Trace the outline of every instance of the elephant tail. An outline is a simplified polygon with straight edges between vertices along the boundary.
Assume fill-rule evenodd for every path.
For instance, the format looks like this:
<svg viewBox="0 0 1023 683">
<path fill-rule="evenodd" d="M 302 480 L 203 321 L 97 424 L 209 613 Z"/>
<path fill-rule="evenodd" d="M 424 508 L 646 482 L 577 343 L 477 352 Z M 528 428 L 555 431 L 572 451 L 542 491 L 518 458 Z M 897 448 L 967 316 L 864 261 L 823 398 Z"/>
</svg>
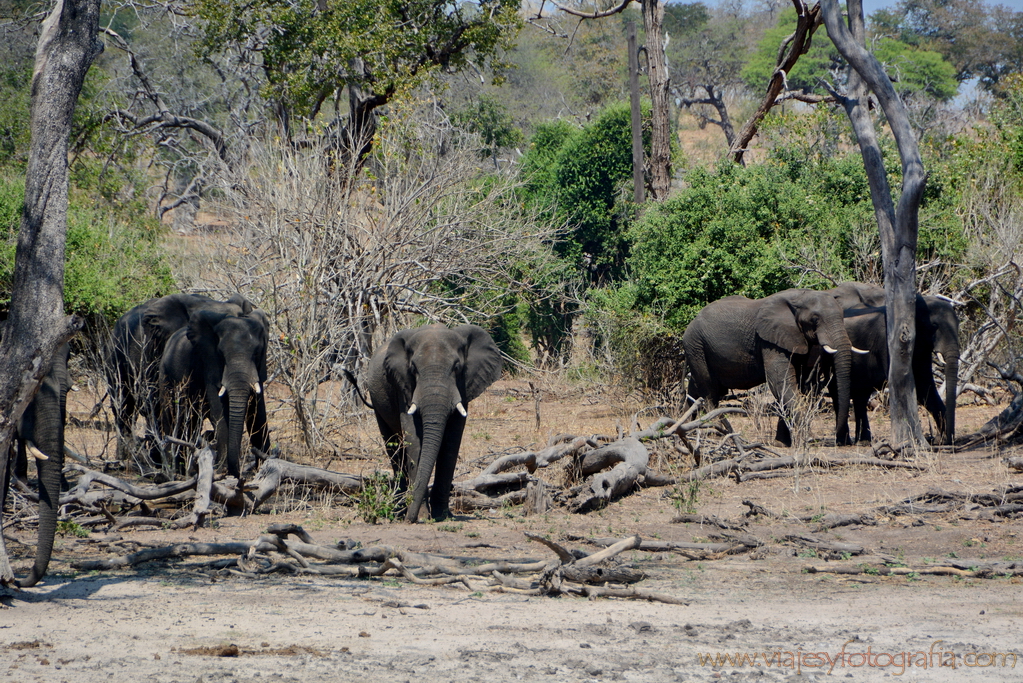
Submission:
<svg viewBox="0 0 1023 683">
<path fill-rule="evenodd" d="M 342 371 L 346 378 L 354 387 L 359 398 L 366 407 L 373 409 L 373 405 L 366 400 L 359 387 L 357 382 L 357 378 L 348 370 L 343 368 Z"/>
</svg>

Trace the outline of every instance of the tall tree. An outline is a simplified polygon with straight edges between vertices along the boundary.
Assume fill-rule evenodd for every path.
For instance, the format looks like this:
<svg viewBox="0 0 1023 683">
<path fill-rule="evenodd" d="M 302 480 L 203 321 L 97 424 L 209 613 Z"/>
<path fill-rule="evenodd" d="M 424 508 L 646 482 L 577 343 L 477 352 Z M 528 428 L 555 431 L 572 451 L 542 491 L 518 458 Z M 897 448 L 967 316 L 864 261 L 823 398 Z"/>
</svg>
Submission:
<svg viewBox="0 0 1023 683">
<path fill-rule="evenodd" d="M 915 449 L 923 440 L 917 409 L 912 364 L 915 334 L 916 258 L 918 227 L 918 211 L 924 189 L 926 178 L 915 135 L 909 121 L 908 113 L 881 64 L 865 47 L 865 31 L 861 0 L 848 0 L 848 25 L 842 18 L 837 0 L 821 0 L 824 21 L 830 36 L 849 66 L 847 92 L 835 94 L 843 105 L 851 121 L 858 140 L 866 171 L 882 244 L 889 357 L 890 409 L 893 441 L 901 448 Z M 897 206 L 893 202 L 880 148 L 869 110 L 868 95 L 872 90 L 883 110 L 896 141 L 902 163 L 902 189 Z"/>
<path fill-rule="evenodd" d="M 261 64 L 267 81 L 263 92 L 273 101 L 286 130 L 292 115 L 311 120 L 327 107 L 340 116 L 347 98 L 347 123 L 333 134 L 341 145 L 361 157 L 369 151 L 376 124 L 376 111 L 397 96 L 409 92 L 436 71 L 491 70 L 498 79 L 506 66 L 501 53 L 510 47 L 521 23 L 519 16 L 520 0 L 491 0 L 479 3 L 451 3 L 446 0 L 344 0 L 194 0 L 195 11 L 204 24 L 203 53 L 209 55 L 235 49 Z"/>
<path fill-rule="evenodd" d="M 59 0 L 43 22 L 37 47 L 31 89 L 31 142 L 26 175 L 26 198 L 18 239 L 10 314 L 0 344 L 0 472 L 6 472 L 9 447 L 15 426 L 38 386 L 56 349 L 82 324 L 63 315 L 64 256 L 68 197 L 68 147 L 73 113 L 87 70 L 104 45 L 97 40 L 100 0 Z M 10 585 L 15 579 L 0 535 L 0 585 Z"/>
</svg>

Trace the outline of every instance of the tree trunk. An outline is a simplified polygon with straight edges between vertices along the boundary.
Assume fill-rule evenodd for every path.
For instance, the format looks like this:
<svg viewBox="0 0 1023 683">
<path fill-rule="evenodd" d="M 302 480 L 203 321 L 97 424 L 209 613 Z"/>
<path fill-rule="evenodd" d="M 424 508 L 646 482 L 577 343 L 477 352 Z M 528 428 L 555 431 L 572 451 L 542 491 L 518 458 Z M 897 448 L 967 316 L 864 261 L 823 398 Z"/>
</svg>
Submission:
<svg viewBox="0 0 1023 683">
<path fill-rule="evenodd" d="M 864 26 L 861 0 L 848 0 L 849 26 L 844 25 L 836 0 L 822 0 L 824 20 L 828 31 L 840 53 L 850 64 L 849 93 L 843 102 L 857 136 L 869 182 L 883 250 L 889 356 L 890 409 L 893 440 L 896 444 L 914 446 L 922 444 L 923 438 L 917 408 L 912 362 L 915 339 L 915 310 L 916 304 L 915 259 L 918 229 L 918 210 L 926 179 L 916 140 L 905 107 L 880 64 L 864 47 Z M 897 209 L 893 204 L 880 150 L 867 106 L 868 87 L 877 96 L 895 136 L 902 162 L 903 186 Z"/>
<path fill-rule="evenodd" d="M 651 95 L 652 129 L 651 142 L 650 171 L 651 193 L 654 200 L 663 202 L 669 195 L 672 177 L 671 160 L 669 94 L 670 81 L 664 49 L 663 25 L 664 13 L 664 3 L 659 0 L 643 0 L 642 5 L 648 62 L 648 76 Z"/>
<path fill-rule="evenodd" d="M 100 0 L 59 0 L 41 28 L 31 89 L 31 142 L 26 177 L 26 199 L 18 239 L 9 318 L 0 348 L 0 470 L 4 470 L 14 427 L 37 388 L 57 347 L 82 325 L 80 321 L 69 321 L 63 314 L 64 259 L 68 192 L 68 143 L 74 107 L 89 65 L 104 48 L 97 38 Z M 14 579 L 3 541 L 0 535 L 0 585 L 10 584 Z"/>
</svg>

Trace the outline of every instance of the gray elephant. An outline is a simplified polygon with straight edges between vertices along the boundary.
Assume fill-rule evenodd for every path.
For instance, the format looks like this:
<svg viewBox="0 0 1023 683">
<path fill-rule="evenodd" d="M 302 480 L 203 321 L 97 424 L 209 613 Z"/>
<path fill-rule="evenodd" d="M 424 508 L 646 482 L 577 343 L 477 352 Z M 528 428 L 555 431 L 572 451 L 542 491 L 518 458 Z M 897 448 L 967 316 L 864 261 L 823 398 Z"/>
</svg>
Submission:
<svg viewBox="0 0 1023 683">
<path fill-rule="evenodd" d="M 439 323 L 397 333 L 371 358 L 367 372 L 367 386 L 378 425 L 402 494 L 411 483 L 411 500 L 406 511 L 406 522 L 416 522 L 425 498 L 431 474 L 436 470 L 429 506 L 433 519 L 440 520 L 450 516 L 449 505 L 450 493 L 469 403 L 500 377 L 502 365 L 501 353 L 489 334 L 477 325 L 464 325 L 451 329 Z"/>
<path fill-rule="evenodd" d="M 843 323 L 842 310 L 830 294 L 806 289 L 789 289 L 759 300 L 752 300 L 742 296 L 732 296 L 707 304 L 688 326 L 683 336 L 683 345 L 691 378 L 689 395 L 706 399 L 708 410 L 713 410 L 729 389 L 749 389 L 766 382 L 787 415 L 793 414 L 800 380 L 812 350 L 818 346 L 833 356 L 839 405 L 836 417 L 836 444 L 845 445 L 848 441 L 848 407 L 852 348 Z M 787 446 L 791 444 L 791 431 L 785 421 L 779 420 L 776 439 Z"/>
<path fill-rule="evenodd" d="M 66 394 L 70 387 L 68 369 L 69 345 L 64 344 L 58 348 L 36 395 L 23 414 L 16 432 L 17 453 L 8 458 L 8 468 L 21 479 L 27 479 L 27 463 L 30 455 L 37 461 L 39 502 L 38 540 L 35 561 L 28 577 L 17 582 L 20 587 L 34 586 L 45 575 L 52 553 L 57 521 L 64 457 L 64 432 L 66 413 Z M 0 482 L 0 510 L 2 510 L 10 478 L 9 473 L 1 472 L 4 476 Z"/>
<path fill-rule="evenodd" d="M 208 417 L 214 426 L 217 451 L 220 461 L 226 460 L 229 475 L 240 478 L 242 469 L 241 444 L 243 427 L 248 431 L 252 447 L 264 452 L 271 450 L 263 388 L 267 379 L 268 319 L 260 309 L 252 309 L 243 314 L 204 309 L 193 313 L 185 327 L 172 334 L 166 344 L 159 371 L 161 425 L 165 433 L 171 433 L 176 424 L 191 427 L 189 438 L 193 439 L 203 417 Z"/>
<path fill-rule="evenodd" d="M 151 299 L 129 310 L 115 324 L 111 346 L 106 365 L 108 382 L 118 436 L 118 456 L 125 460 L 133 445 L 134 424 L 140 412 L 147 421 L 150 433 L 158 433 L 157 407 L 158 387 L 158 368 L 167 340 L 177 331 L 187 325 L 191 315 L 200 310 L 211 310 L 242 315 L 252 310 L 252 305 L 238 293 L 225 302 L 215 301 L 205 296 L 181 293 Z M 154 448 L 153 457 L 159 457 L 159 450 Z"/>
<path fill-rule="evenodd" d="M 924 405 L 935 421 L 938 433 L 938 444 L 952 444 L 954 439 L 959 360 L 960 356 L 959 321 L 952 305 L 942 298 L 918 294 L 915 299 L 916 339 L 912 363 L 918 404 Z M 871 351 L 867 356 L 855 355 L 853 359 L 851 393 L 854 409 L 856 442 L 871 441 L 867 404 L 873 391 L 882 389 L 888 378 L 889 362 L 884 288 L 869 284 L 846 282 L 830 291 L 844 310 L 846 328 L 853 345 Z M 946 396 L 944 402 L 935 384 L 932 368 L 932 357 L 936 352 L 944 359 Z"/>
</svg>

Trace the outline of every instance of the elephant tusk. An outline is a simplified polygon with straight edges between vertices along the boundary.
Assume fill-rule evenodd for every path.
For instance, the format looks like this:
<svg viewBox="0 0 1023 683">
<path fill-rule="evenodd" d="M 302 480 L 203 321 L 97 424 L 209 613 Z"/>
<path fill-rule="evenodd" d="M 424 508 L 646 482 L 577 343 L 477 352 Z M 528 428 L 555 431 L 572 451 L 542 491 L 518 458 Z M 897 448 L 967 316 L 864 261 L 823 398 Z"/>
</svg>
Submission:
<svg viewBox="0 0 1023 683">
<path fill-rule="evenodd" d="M 939 352 L 935 355 L 937 355 L 938 362 L 945 365 L 945 361 L 942 354 Z"/>
<path fill-rule="evenodd" d="M 838 351 L 834 348 L 826 344 L 825 343 L 822 347 L 824 351 L 830 354 L 836 354 Z"/>
<path fill-rule="evenodd" d="M 251 386 L 252 391 L 257 395 L 261 394 L 261 388 L 259 383 L 257 382 L 253 382 Z"/>
<path fill-rule="evenodd" d="M 218 393 L 218 397 L 223 397 L 226 392 L 226 386 L 222 385 Z"/>
<path fill-rule="evenodd" d="M 458 402 L 455 407 L 458 412 L 464 417 L 467 417 L 467 412 L 465 408 L 461 402 Z"/>
<path fill-rule="evenodd" d="M 851 350 L 855 353 L 867 355 L 870 353 L 868 350 L 861 349 L 854 346 L 851 346 Z"/>
<path fill-rule="evenodd" d="M 417 409 L 417 405 L 414 403 L 412 404 L 411 404 L 407 411 L 408 416 L 409 415 L 414 415 Z"/>
<path fill-rule="evenodd" d="M 47 460 L 50 458 L 46 455 L 31 442 L 26 442 L 26 448 L 27 452 L 31 455 L 37 460 Z"/>
</svg>

